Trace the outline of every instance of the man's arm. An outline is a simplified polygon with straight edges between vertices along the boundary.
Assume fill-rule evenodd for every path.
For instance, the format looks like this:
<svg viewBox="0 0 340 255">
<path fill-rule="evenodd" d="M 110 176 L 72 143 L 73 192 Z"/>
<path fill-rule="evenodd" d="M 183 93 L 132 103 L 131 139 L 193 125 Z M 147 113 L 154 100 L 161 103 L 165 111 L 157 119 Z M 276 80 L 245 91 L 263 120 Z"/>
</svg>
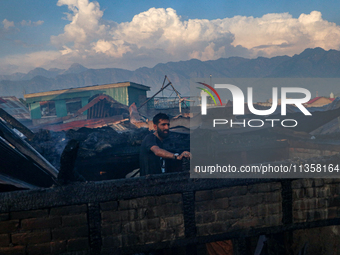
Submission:
<svg viewBox="0 0 340 255">
<path fill-rule="evenodd" d="M 163 149 L 162 149 L 157 146 L 152 146 L 150 149 L 156 156 L 169 159 L 175 159 L 175 157 L 174 153 L 172 153 Z M 180 160 L 184 157 L 190 158 L 190 152 L 186 151 L 184 151 L 181 155 L 177 156 L 177 159 Z"/>
</svg>

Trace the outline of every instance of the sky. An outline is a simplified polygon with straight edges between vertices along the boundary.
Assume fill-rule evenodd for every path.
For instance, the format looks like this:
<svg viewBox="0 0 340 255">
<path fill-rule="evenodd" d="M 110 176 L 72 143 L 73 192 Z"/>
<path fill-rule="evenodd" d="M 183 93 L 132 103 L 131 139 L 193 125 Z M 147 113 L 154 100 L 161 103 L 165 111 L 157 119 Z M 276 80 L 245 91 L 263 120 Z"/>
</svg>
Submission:
<svg viewBox="0 0 340 255">
<path fill-rule="evenodd" d="M 183 61 L 195 58 L 203 61 L 234 56 L 249 58 L 264 57 L 272 57 L 284 55 L 292 56 L 300 53 L 307 48 L 321 47 L 327 50 L 340 48 L 340 1 L 333 0 L 317 1 L 285 1 L 263 0 L 253 1 L 215 0 L 211 2 L 199 0 L 178 1 L 146 0 L 142 1 L 132 0 L 117 1 L 111 0 L 1 0 L 0 5 L 0 74 L 9 74 L 17 72 L 27 72 L 37 67 L 66 69 L 73 63 L 79 63 L 88 68 L 119 68 L 134 70 L 140 67 L 152 67 L 159 63 L 166 63 L 172 61 Z"/>
</svg>

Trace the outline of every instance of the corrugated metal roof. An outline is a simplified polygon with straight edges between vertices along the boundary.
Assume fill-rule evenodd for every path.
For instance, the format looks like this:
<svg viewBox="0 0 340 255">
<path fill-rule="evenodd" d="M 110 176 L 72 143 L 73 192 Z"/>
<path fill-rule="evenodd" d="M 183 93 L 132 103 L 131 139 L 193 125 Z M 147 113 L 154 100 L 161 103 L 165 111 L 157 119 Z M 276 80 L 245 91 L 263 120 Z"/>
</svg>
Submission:
<svg viewBox="0 0 340 255">
<path fill-rule="evenodd" d="M 340 107 L 340 97 L 336 97 L 336 99 L 335 97 L 333 101 L 332 99 L 332 103 L 327 104 L 320 107 L 308 107 L 308 111 L 310 112 L 323 111 L 327 111 L 337 109 Z"/>
<path fill-rule="evenodd" d="M 323 98 L 331 100 L 329 101 L 334 101 L 335 98 L 331 98 L 321 97 L 316 97 L 312 99 L 305 104 L 311 104 L 318 100 L 318 99 Z"/>
<path fill-rule="evenodd" d="M 98 85 L 86 86 L 82 87 L 65 89 L 55 90 L 44 92 L 33 93 L 25 94 L 24 97 L 25 99 L 37 97 L 42 96 L 57 95 L 67 93 L 72 93 L 84 91 L 100 90 L 112 88 L 124 87 L 128 87 L 130 86 L 139 89 L 147 91 L 149 91 L 151 87 L 140 84 L 132 82 L 120 82 L 118 83 L 106 84 L 102 85 Z"/>
<path fill-rule="evenodd" d="M 114 124 L 110 125 L 110 127 L 119 133 L 125 132 L 131 130 L 129 129 L 123 125 L 118 123 L 119 124 Z"/>
<path fill-rule="evenodd" d="M 8 96 L 4 97 L 0 97 L 0 108 L 1 108 L 7 112 L 9 114 L 18 120 L 30 120 L 30 113 L 28 108 L 17 98 L 13 96 Z"/>
<path fill-rule="evenodd" d="M 79 120 L 71 122 L 61 124 L 53 125 L 39 126 L 39 128 L 41 128 L 57 132 L 60 131 L 64 130 L 65 131 L 71 129 L 78 129 L 82 127 L 93 128 L 97 128 L 106 126 L 110 126 L 115 123 L 117 123 L 123 120 L 122 115 L 118 115 L 116 116 L 107 118 L 83 120 Z"/>
</svg>

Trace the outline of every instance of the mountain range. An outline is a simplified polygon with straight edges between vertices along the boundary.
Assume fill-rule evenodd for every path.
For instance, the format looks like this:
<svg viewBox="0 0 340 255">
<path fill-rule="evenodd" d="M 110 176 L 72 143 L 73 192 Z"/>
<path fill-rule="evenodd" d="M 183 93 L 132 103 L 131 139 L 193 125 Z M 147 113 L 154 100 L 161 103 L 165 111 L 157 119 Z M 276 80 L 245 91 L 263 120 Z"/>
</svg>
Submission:
<svg viewBox="0 0 340 255">
<path fill-rule="evenodd" d="M 54 68 L 47 70 L 43 68 L 35 68 L 26 74 L 22 73 L 17 73 L 10 75 L 0 75 L 0 96 L 14 96 L 22 98 L 24 93 L 33 93 L 86 86 L 97 85 L 128 81 L 139 83 L 151 87 L 151 90 L 148 95 L 151 96 L 161 88 L 165 75 L 167 75 L 178 91 L 184 95 L 189 95 L 189 84 L 191 78 L 209 78 L 210 74 L 214 78 L 323 78 L 340 78 L 340 51 L 334 50 L 325 50 L 321 48 L 316 48 L 312 49 L 307 49 L 302 52 L 291 57 L 287 56 L 280 56 L 271 58 L 259 57 L 255 59 L 248 59 L 240 57 L 221 58 L 216 60 L 202 61 L 196 59 L 192 59 L 187 61 L 171 62 L 158 64 L 152 68 L 143 67 L 132 71 L 116 68 L 94 69 L 89 69 L 79 64 L 73 64 L 67 69 L 60 69 Z"/>
</svg>

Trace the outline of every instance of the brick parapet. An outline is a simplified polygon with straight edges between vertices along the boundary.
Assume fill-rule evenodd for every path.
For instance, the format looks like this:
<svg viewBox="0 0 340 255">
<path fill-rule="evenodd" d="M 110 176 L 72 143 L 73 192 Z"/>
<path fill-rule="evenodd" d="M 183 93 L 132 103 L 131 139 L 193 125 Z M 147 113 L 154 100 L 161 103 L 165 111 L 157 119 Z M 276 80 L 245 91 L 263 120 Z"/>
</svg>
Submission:
<svg viewBox="0 0 340 255">
<path fill-rule="evenodd" d="M 275 182 L 273 183 L 257 184 L 246 186 L 242 186 L 203 191 L 196 191 L 196 208 L 195 213 L 196 217 L 197 235 L 202 236 L 218 234 L 241 229 L 253 228 L 255 227 L 259 228 L 267 226 L 277 226 L 282 224 L 282 208 L 281 183 Z"/>
<path fill-rule="evenodd" d="M 305 222 L 323 220 L 335 219 L 340 217 L 340 212 L 339 208 L 340 204 L 340 189 L 339 182 L 340 184 L 340 179 L 300 179 L 292 181 L 293 201 L 293 214 L 294 222 Z"/>
<path fill-rule="evenodd" d="M 0 246 L 0 254 L 42 254 L 59 254 L 71 252 L 89 252 L 88 235 L 87 206 L 85 203 L 84 205 L 76 205 L 27 211 L 12 212 L 8 213 L 7 220 L 0 221 L 0 232 L 5 232 L 1 239 Z"/>
<path fill-rule="evenodd" d="M 338 198 L 340 190 L 339 185 L 340 180 L 330 179 L 273 180 L 267 179 L 225 180 L 190 179 L 184 174 L 171 174 L 157 177 L 79 184 L 40 190 L 23 191 L 0 194 L 0 254 L 20 253 L 27 254 L 109 254 L 114 251 L 118 254 L 145 252 L 155 249 L 216 241 L 235 237 L 256 235 L 268 232 L 272 233 L 295 229 L 333 224 L 340 224 L 340 216 L 338 209 L 340 202 Z"/>
<path fill-rule="evenodd" d="M 184 227 L 182 198 L 181 194 L 166 195 L 153 197 L 151 196 L 126 200 L 122 200 L 111 202 L 101 203 L 102 230 L 101 234 L 103 241 L 103 248 L 119 248 L 124 246 L 141 245 L 158 242 L 170 241 L 184 237 Z"/>
</svg>

